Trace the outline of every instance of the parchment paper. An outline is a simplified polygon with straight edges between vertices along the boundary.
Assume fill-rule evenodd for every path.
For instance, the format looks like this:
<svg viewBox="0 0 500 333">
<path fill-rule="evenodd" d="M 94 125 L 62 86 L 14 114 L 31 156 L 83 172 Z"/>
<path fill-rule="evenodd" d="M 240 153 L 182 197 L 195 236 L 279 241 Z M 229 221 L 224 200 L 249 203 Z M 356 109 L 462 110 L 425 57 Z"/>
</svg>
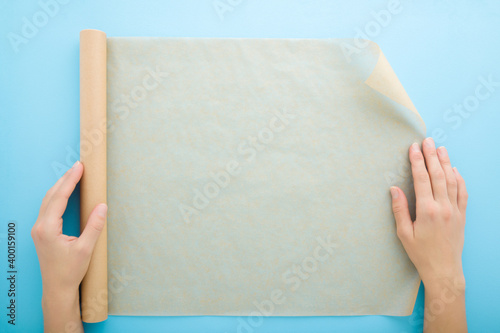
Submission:
<svg viewBox="0 0 500 333">
<path fill-rule="evenodd" d="M 97 204 L 106 202 L 106 137 L 106 49 L 106 33 L 96 30 L 83 30 L 80 34 L 80 125 L 81 129 L 80 138 L 80 159 L 84 166 L 84 172 L 80 183 L 81 205 L 80 215 L 81 221 L 81 232 L 84 228 L 91 212 Z M 82 320 L 86 322 L 98 322 L 106 319 L 108 311 L 107 264 L 107 229 L 106 224 L 103 229 L 94 249 L 87 273 L 81 284 L 81 300 Z"/>
<path fill-rule="evenodd" d="M 413 309 L 420 279 L 397 237 L 390 202 L 389 185 L 399 185 L 410 198 L 410 208 L 414 211 L 414 198 L 407 152 L 407 147 L 425 137 L 425 125 L 377 45 L 371 41 L 348 61 L 342 49 L 351 40 L 276 39 L 121 38 L 107 38 L 107 107 L 108 271 L 109 313 L 120 315 L 250 315 L 256 311 L 265 315 L 284 316 L 335 315 L 410 315 Z"/>
</svg>

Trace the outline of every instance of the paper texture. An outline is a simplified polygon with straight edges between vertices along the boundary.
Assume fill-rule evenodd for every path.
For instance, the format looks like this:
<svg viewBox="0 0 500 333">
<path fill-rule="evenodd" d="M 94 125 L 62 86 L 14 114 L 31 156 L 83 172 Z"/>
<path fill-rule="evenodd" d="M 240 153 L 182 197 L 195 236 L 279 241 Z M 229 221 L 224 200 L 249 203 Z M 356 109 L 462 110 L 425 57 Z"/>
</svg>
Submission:
<svg viewBox="0 0 500 333">
<path fill-rule="evenodd" d="M 425 125 L 377 45 L 371 42 L 348 60 L 341 47 L 350 40 L 278 39 L 118 38 L 107 38 L 107 119 L 108 267 L 109 313 L 119 315 L 250 315 L 255 312 L 276 316 L 365 315 L 410 315 L 421 280 L 396 235 L 389 194 L 389 185 L 399 185 L 405 192 L 414 211 L 414 197 L 407 153 L 408 146 L 425 137 Z"/>
</svg>

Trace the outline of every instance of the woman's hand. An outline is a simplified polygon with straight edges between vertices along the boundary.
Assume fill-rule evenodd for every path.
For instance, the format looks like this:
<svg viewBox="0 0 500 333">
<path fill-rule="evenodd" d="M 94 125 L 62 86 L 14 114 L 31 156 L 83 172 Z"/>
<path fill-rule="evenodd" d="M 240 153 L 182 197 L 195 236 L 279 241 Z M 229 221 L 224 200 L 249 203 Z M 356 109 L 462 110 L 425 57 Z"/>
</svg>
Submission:
<svg viewBox="0 0 500 333">
<path fill-rule="evenodd" d="M 34 241 L 39 260 L 42 278 L 43 289 L 42 304 L 44 319 L 45 332 L 63 332 L 69 330 L 73 332 L 83 332 L 80 313 L 78 287 L 87 271 L 92 253 L 98 238 L 104 226 L 107 209 L 106 204 L 100 204 L 95 207 L 88 220 L 86 227 L 80 237 L 67 236 L 62 233 L 62 216 L 65 210 L 70 196 L 83 174 L 83 165 L 77 161 L 72 168 L 65 173 L 47 193 L 42 202 L 38 218 L 32 229 L 31 234 Z"/>
<path fill-rule="evenodd" d="M 433 138 L 426 138 L 423 142 L 423 155 L 418 144 L 414 142 L 409 151 L 416 197 L 416 221 L 411 221 L 407 200 L 402 190 L 396 187 L 391 187 L 392 204 L 397 226 L 397 233 L 409 257 L 417 269 L 425 287 L 425 299 L 424 332 L 467 332 L 467 327 L 465 317 L 465 280 L 462 267 L 462 253 L 464 242 L 464 232 L 466 209 L 468 196 L 464 180 L 456 168 L 452 168 L 446 149 L 442 146 L 436 150 Z"/>
</svg>

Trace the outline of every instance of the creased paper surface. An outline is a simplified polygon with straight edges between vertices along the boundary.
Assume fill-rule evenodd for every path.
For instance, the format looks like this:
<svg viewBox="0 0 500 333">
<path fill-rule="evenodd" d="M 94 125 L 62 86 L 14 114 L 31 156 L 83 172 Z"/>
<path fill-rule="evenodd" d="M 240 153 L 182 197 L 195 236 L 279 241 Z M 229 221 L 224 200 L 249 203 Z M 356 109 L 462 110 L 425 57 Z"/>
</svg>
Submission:
<svg viewBox="0 0 500 333">
<path fill-rule="evenodd" d="M 379 314 L 388 315 L 409 315 L 413 309 L 420 279 L 397 237 L 390 202 L 389 185 L 399 185 L 410 198 L 410 207 L 414 211 L 414 197 L 407 153 L 407 147 L 425 137 L 425 125 L 377 45 L 372 43 L 347 60 L 341 45 L 349 40 L 145 38 L 107 38 L 108 102 L 107 174 L 108 214 L 108 267 L 109 313 L 119 315 L 251 315 L 255 310 L 278 316 L 349 315 Z"/>
</svg>

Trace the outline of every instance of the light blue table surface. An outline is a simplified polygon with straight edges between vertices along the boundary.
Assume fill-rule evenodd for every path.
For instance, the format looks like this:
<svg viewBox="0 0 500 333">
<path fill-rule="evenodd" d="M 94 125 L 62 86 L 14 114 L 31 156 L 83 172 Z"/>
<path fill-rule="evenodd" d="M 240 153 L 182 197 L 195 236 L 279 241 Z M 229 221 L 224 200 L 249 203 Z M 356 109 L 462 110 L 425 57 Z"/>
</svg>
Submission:
<svg viewBox="0 0 500 333">
<path fill-rule="evenodd" d="M 40 304 L 42 293 L 39 265 L 30 232 L 44 194 L 59 177 L 53 166 L 59 163 L 66 169 L 76 160 L 79 143 L 79 31 L 88 28 L 104 30 L 108 36 L 234 37 L 275 38 L 326 38 L 355 37 L 358 32 L 371 27 L 368 37 L 378 43 L 427 125 L 428 133 L 448 148 L 453 163 L 464 176 L 470 193 L 463 260 L 467 283 L 466 300 L 468 324 L 471 332 L 500 332 L 500 219 L 497 211 L 500 207 L 499 145 L 500 137 L 500 2 L 491 0 L 423 1 L 400 1 L 401 10 L 377 28 L 374 14 L 388 8 L 390 1 L 262 1 L 240 0 L 166 1 L 71 1 L 54 7 L 54 0 L 30 1 L 0 0 L 0 307 L 0 332 L 42 332 L 42 313 Z M 413 317 L 368 316 L 346 317 L 269 317 L 253 332 L 422 332 L 423 291 L 421 287 Z M 133 317 L 111 316 L 104 323 L 84 325 L 87 332 L 237 332 L 239 317 Z M 7 324 L 7 223 L 12 220 L 17 223 L 17 314 L 15 327 Z M 76 194 L 71 197 L 64 219 L 64 231 L 75 235 L 78 231 L 79 198 Z M 214 3 L 228 10 L 218 14 Z M 484 86 L 483 80 L 498 82 Z M 40 25 L 30 31 L 29 24 Z"/>
</svg>

